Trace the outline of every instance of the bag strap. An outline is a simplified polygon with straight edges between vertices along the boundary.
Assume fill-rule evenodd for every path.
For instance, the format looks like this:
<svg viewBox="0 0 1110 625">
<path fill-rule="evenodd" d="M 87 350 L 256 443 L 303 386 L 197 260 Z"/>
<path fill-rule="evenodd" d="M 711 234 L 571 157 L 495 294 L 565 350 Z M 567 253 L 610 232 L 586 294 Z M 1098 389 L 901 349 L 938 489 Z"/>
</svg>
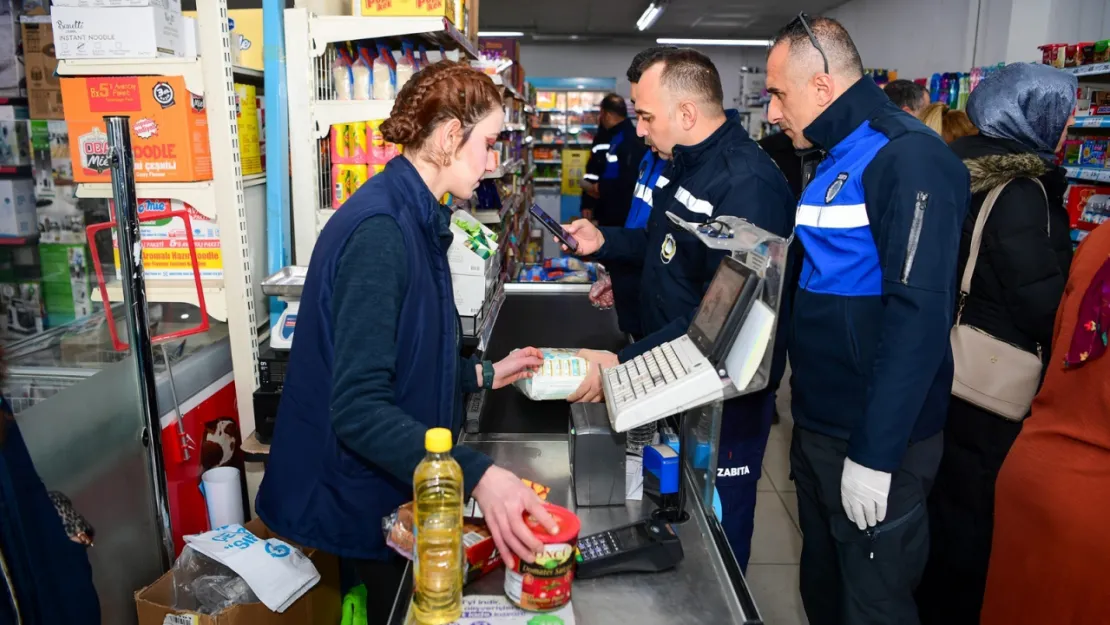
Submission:
<svg viewBox="0 0 1110 625">
<path fill-rule="evenodd" d="M 1011 179 L 991 189 L 984 201 L 977 216 L 972 235 L 971 243 L 968 260 L 961 278 L 959 307 L 957 313 L 956 325 L 959 325 L 965 300 L 971 291 L 971 283 L 977 263 L 982 238 L 982 234 L 990 214 L 1002 192 L 1013 179 Z M 1048 204 L 1047 192 L 1039 179 L 1033 178 L 1026 178 L 1036 183 L 1041 190 L 1046 202 L 1046 221 L 1051 235 L 1050 208 Z"/>
</svg>

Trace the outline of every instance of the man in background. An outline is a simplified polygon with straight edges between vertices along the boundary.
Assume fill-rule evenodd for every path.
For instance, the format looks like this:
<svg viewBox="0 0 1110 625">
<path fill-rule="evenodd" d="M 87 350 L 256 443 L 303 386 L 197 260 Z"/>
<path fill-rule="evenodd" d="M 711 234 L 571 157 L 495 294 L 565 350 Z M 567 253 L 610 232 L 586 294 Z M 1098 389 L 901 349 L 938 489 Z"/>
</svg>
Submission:
<svg viewBox="0 0 1110 625">
<path fill-rule="evenodd" d="M 638 132 L 668 163 L 652 189 L 652 208 L 645 231 L 619 227 L 599 228 L 581 219 L 567 228 L 579 243 L 578 255 L 594 255 L 603 263 L 614 261 L 641 265 L 640 311 L 644 338 L 616 354 L 586 350 L 581 354 L 604 369 L 626 362 L 686 333 L 725 252 L 710 249 L 697 238 L 676 228 L 666 216 L 669 211 L 687 222 L 704 223 L 724 215 L 739 217 L 785 239 L 791 232 L 795 203 L 783 175 L 764 151 L 748 136 L 735 111 L 725 111 L 719 73 L 709 58 L 693 49 L 662 49 L 651 54 L 643 63 L 635 93 Z M 749 559 L 757 486 L 774 407 L 774 392 L 766 390 L 724 402 L 722 414 L 716 486 L 722 502 L 722 524 L 738 564 L 744 569 Z M 594 367 L 571 401 L 600 401 L 604 396 L 598 367 Z M 776 341 L 771 377 L 774 388 L 785 366 L 784 339 Z"/>
<path fill-rule="evenodd" d="M 791 449 L 791 471 L 796 485 L 803 542 L 800 577 L 803 604 L 812 625 L 918 624 L 914 594 L 928 557 L 929 531 L 925 505 L 941 459 L 943 430 L 954 372 L 949 336 L 956 300 L 956 270 L 961 231 L 970 199 L 968 170 L 935 133 L 894 105 L 864 73 L 860 56 L 849 34 L 835 19 L 807 19 L 804 13 L 776 34 L 767 63 L 768 121 L 779 125 L 798 149 L 819 148 L 825 155 L 799 203 L 795 236 L 805 255 L 795 296 L 789 346 L 794 427 Z"/>
<path fill-rule="evenodd" d="M 918 117 L 922 111 L 929 103 L 929 95 L 925 87 L 911 81 L 903 79 L 898 79 L 888 83 L 883 90 L 891 101 L 900 108 L 911 115 Z"/>
<path fill-rule="evenodd" d="M 583 192 L 580 197 L 581 202 L 580 211 L 583 219 L 593 220 L 598 203 L 598 196 L 586 191 L 587 188 L 595 187 L 604 171 L 606 164 L 605 156 L 609 148 L 610 131 L 600 123 L 591 145 L 591 154 L 586 166 L 586 169 L 580 184 L 583 188 Z"/>
<path fill-rule="evenodd" d="M 601 226 L 622 228 L 629 213 L 638 173 L 638 166 L 647 148 L 636 132 L 635 126 L 628 118 L 628 109 L 624 98 L 612 92 L 601 101 L 599 125 L 608 135 L 607 149 L 603 152 L 604 162 L 598 182 L 583 186 L 584 192 L 597 199 L 593 220 Z"/>
</svg>

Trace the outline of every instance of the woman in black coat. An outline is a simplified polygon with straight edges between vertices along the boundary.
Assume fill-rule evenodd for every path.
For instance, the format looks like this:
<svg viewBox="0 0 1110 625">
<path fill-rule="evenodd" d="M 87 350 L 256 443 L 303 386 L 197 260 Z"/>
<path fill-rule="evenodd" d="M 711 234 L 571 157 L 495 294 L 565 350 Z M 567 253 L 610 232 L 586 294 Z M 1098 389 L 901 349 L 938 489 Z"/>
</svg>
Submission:
<svg viewBox="0 0 1110 625">
<path fill-rule="evenodd" d="M 985 225 L 969 293 L 963 309 L 962 322 L 1029 352 L 1040 352 L 1047 364 L 1057 308 L 1063 295 L 1072 255 L 1068 216 L 1062 199 L 1068 182 L 1062 169 L 1053 164 L 1054 154 L 1064 139 L 1076 98 L 1076 78 L 1048 67 L 1014 64 L 980 85 L 969 100 L 967 112 L 981 134 L 960 139 L 950 145 L 970 169 L 973 198 L 961 239 L 958 281 L 968 261 L 974 224 L 987 195 L 996 186 L 1011 181 L 999 197 Z M 1010 421 L 952 396 L 944 438 L 944 455 L 928 502 L 930 518 L 930 559 L 916 597 L 923 624 L 978 625 L 991 549 L 995 478 L 1021 427 L 1021 423 Z M 1043 192 L 1032 178 L 1044 184 Z"/>
</svg>

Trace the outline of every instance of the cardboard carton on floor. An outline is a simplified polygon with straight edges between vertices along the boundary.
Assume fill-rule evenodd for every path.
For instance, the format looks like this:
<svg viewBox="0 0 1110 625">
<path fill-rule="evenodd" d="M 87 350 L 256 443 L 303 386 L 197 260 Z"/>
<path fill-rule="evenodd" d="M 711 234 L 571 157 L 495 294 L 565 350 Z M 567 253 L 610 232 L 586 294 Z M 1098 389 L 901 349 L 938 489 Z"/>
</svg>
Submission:
<svg viewBox="0 0 1110 625">
<path fill-rule="evenodd" d="M 332 625 L 340 622 L 342 601 L 337 557 L 309 548 L 301 548 L 321 574 L 320 582 L 281 614 L 272 612 L 261 603 L 234 606 L 216 615 L 201 615 L 173 609 L 174 595 L 172 571 L 165 574 L 151 585 L 136 592 L 135 597 L 139 625 L 164 625 L 167 616 L 173 614 L 193 615 L 195 625 Z M 278 537 L 256 518 L 244 526 L 261 539 Z"/>
</svg>

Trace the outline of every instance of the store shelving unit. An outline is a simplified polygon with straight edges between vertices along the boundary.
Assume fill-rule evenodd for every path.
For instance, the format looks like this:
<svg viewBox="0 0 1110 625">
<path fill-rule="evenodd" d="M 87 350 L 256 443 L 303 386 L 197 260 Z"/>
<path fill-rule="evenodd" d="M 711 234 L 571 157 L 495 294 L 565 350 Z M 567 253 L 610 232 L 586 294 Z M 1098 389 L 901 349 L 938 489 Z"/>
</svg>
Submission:
<svg viewBox="0 0 1110 625">
<path fill-rule="evenodd" d="M 1106 131 L 1110 129 L 1110 116 L 1078 115 L 1069 130 L 1070 135 L 1082 138 L 1086 136 L 1106 138 Z M 1096 166 L 1065 166 L 1066 175 L 1074 182 L 1080 184 L 1087 183 L 1110 184 L 1110 169 Z M 1064 69 L 1070 73 L 1076 75 L 1081 84 L 1088 81 L 1097 84 L 1102 84 L 1110 81 L 1110 62 Z M 1097 210 L 1089 213 L 1093 206 L 1089 204 L 1079 218 L 1077 226 L 1071 233 L 1073 244 L 1077 245 L 1088 233 L 1099 225 L 1105 217 L 1105 212 Z"/>
<path fill-rule="evenodd" d="M 1110 169 L 1091 167 L 1082 167 L 1068 166 L 1064 168 L 1069 178 L 1082 181 L 1095 182 L 1110 184 Z"/>
<path fill-rule="evenodd" d="M 441 17 L 362 17 L 338 15 L 317 15 L 303 8 L 285 9 L 285 41 L 288 84 L 308 87 L 289 89 L 289 135 L 291 158 L 291 198 L 295 246 L 293 264 L 307 265 L 319 231 L 334 212 L 329 201 L 331 190 L 331 170 L 326 154 L 321 152 L 321 143 L 328 135 L 333 124 L 387 119 L 393 108 L 394 100 L 341 101 L 337 99 L 330 71 L 336 56 L 336 44 L 352 41 L 409 37 L 427 43 L 432 60 L 438 60 L 438 49 L 442 47 L 450 59 L 457 60 L 477 58 L 477 52 L 472 42 L 461 34 L 451 22 Z"/>
<path fill-rule="evenodd" d="M 203 214 L 215 216 L 220 228 L 220 242 L 223 261 L 223 280 L 206 280 L 202 287 L 210 314 L 227 322 L 229 335 L 240 427 L 245 436 L 254 431 L 253 393 L 258 386 L 258 324 L 255 309 L 262 300 L 254 294 L 255 269 L 265 269 L 252 254 L 251 246 L 264 251 L 264 231 L 265 208 L 264 175 L 243 178 L 240 164 L 235 79 L 258 80 L 260 72 L 233 67 L 229 33 L 226 0 L 197 0 L 197 35 L 200 57 L 196 59 L 168 59 L 61 61 L 58 68 L 59 75 L 68 76 L 152 75 L 183 76 L 188 90 L 205 96 L 213 174 L 212 181 L 192 183 L 141 183 L 137 185 L 138 197 L 170 198 L 187 202 Z M 193 282 L 150 280 L 147 284 L 147 299 L 151 302 L 182 302 L 196 305 L 198 297 Z M 78 197 L 111 197 L 110 184 L 86 184 L 78 187 Z M 108 288 L 110 299 L 123 299 L 118 284 Z M 249 212 L 247 196 L 260 200 L 260 206 L 253 201 Z M 248 212 L 253 220 L 260 224 L 248 224 Z"/>
<path fill-rule="evenodd" d="M 1097 64 L 1084 65 L 1078 67 L 1064 68 L 1064 71 L 1081 77 L 1103 75 L 1110 75 L 1110 63 L 1099 63 Z"/>
</svg>

